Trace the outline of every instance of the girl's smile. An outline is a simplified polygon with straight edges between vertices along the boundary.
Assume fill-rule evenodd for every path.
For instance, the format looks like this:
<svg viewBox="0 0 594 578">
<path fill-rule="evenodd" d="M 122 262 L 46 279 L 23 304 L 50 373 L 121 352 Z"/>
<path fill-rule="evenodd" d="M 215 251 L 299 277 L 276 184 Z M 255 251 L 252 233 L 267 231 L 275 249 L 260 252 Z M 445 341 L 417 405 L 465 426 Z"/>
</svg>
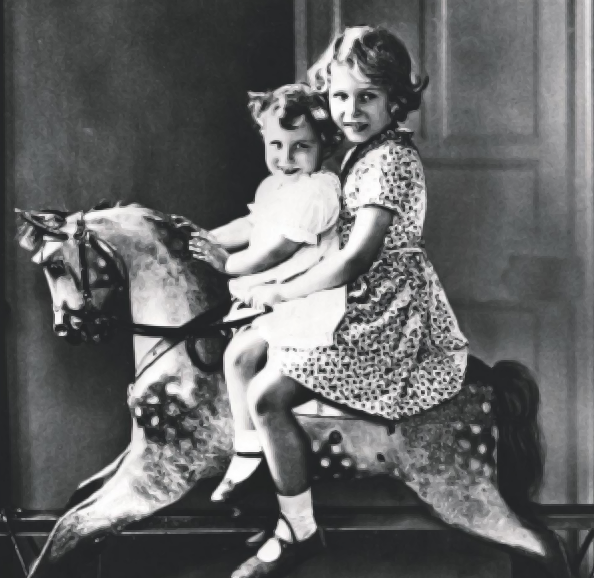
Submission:
<svg viewBox="0 0 594 578">
<path fill-rule="evenodd" d="M 262 134 L 265 146 L 266 165 L 271 174 L 281 174 L 287 176 L 292 176 L 302 174 L 310 174 L 316 171 L 321 163 L 322 149 L 320 141 L 312 127 L 304 118 L 298 126 L 291 130 L 282 127 L 277 116 L 273 114 L 267 114 L 264 119 L 262 130 Z"/>
<path fill-rule="evenodd" d="M 392 121 L 389 109 L 388 91 L 375 85 L 355 67 L 334 62 L 331 66 L 330 97 L 330 109 L 333 120 L 343 132 L 348 140 L 353 143 L 363 143 L 384 130 Z"/>
</svg>

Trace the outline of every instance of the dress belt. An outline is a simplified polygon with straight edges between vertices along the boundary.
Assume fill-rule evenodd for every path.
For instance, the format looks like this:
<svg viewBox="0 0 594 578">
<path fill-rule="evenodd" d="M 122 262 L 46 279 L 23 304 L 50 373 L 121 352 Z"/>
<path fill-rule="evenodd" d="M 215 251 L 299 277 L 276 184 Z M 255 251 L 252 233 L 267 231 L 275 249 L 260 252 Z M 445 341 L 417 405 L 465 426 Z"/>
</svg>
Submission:
<svg viewBox="0 0 594 578">
<path fill-rule="evenodd" d="M 403 253 L 421 253 L 425 254 L 426 253 L 425 248 L 418 246 L 412 246 L 410 247 L 405 247 L 397 248 L 393 249 L 394 252 Z"/>
</svg>

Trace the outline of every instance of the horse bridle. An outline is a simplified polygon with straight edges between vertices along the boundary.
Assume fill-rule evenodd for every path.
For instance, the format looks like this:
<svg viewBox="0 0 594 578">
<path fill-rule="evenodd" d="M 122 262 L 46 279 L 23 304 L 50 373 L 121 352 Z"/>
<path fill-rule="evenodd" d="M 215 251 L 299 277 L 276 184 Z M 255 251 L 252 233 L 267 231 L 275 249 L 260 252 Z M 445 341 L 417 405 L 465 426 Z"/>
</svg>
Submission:
<svg viewBox="0 0 594 578">
<path fill-rule="evenodd" d="M 119 260 L 123 268 L 124 266 L 122 260 L 118 258 L 117 252 L 106 244 L 104 248 L 95 235 L 87 230 L 84 214 L 77 221 L 77 229 L 73 235 L 73 239 L 77 246 L 83 302 L 82 310 L 69 310 L 68 312 L 75 315 L 80 314 L 84 320 L 96 321 L 102 318 L 100 311 L 93 304 L 93 298 L 87 254 L 87 249 L 93 249 L 97 254 L 115 274 L 116 280 L 116 286 L 111 290 L 119 291 L 123 291 L 126 281 L 125 276 L 121 272 L 117 261 Z"/>
<path fill-rule="evenodd" d="M 95 342 L 99 342 L 110 337 L 112 328 L 116 321 L 115 317 L 106 314 L 93 304 L 93 289 L 107 288 L 116 293 L 123 291 L 126 282 L 125 275 L 120 270 L 120 266 L 125 272 L 125 267 L 115 250 L 106 243 L 97 239 L 95 235 L 88 230 L 82 211 L 76 222 L 76 229 L 72 236 L 65 232 L 41 225 L 44 235 L 62 242 L 72 239 L 76 246 L 79 269 L 78 279 L 71 266 L 69 266 L 72 278 L 82 294 L 82 304 L 81 308 L 73 309 L 64 302 L 60 307 L 65 315 L 64 331 L 71 342 L 79 342 L 76 338 L 80 332 L 82 340 L 89 339 Z M 87 255 L 88 250 L 93 250 L 97 255 L 97 262 L 103 262 L 103 275 L 99 276 L 92 283 Z M 40 226 L 36 220 L 26 213 L 20 216 L 34 226 Z M 54 263 L 50 262 L 44 266 L 51 276 Z M 73 323 L 75 318 L 82 326 L 77 328 Z"/>
<path fill-rule="evenodd" d="M 114 316 L 109 316 L 93 304 L 93 289 L 100 288 L 90 280 L 90 271 L 87 255 L 87 249 L 93 249 L 106 264 L 106 268 L 115 273 L 115 286 L 109 286 L 117 293 L 122 292 L 127 282 L 125 264 L 115 249 L 99 239 L 87 227 L 83 211 L 77 219 L 75 232 L 71 236 L 67 233 L 50 227 L 34 218 L 31 213 L 20 211 L 21 217 L 36 228 L 42 230 L 45 235 L 60 241 L 73 240 L 77 247 L 80 275 L 78 280 L 81 289 L 83 303 L 81 308 L 73 309 L 65 304 L 61 305 L 64 311 L 69 317 L 70 329 L 76 330 L 70 321 L 73 317 L 81 320 L 93 336 L 98 335 L 100 340 L 109 336 L 112 326 L 139 336 L 161 338 L 141 360 L 136 371 L 136 380 L 166 353 L 185 340 L 188 355 L 197 368 L 205 372 L 212 372 L 222 369 L 222 360 L 210 365 L 201 359 L 196 349 L 196 340 L 204 338 L 222 337 L 229 338 L 229 330 L 250 324 L 259 314 L 232 321 L 220 321 L 229 310 L 231 300 L 225 300 L 180 326 L 163 326 L 127 323 Z"/>
</svg>

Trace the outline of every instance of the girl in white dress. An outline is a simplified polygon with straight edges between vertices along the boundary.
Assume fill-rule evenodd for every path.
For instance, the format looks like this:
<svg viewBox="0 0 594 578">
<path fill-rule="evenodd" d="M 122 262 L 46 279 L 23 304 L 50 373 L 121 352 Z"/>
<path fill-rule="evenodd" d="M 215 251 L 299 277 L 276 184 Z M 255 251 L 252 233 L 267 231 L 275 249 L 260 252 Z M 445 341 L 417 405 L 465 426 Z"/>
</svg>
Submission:
<svg viewBox="0 0 594 578">
<path fill-rule="evenodd" d="M 339 214 L 340 182 L 335 174 L 321 170 L 322 161 L 338 142 L 336 127 L 332 121 L 324 97 L 311 91 L 306 84 L 285 85 L 271 92 L 250 94 L 249 108 L 264 140 L 266 163 L 271 174 L 259 185 L 253 204 L 249 205 L 250 214 L 209 232 L 195 233 L 190 247 L 196 258 L 207 260 L 215 266 L 223 260 L 226 273 L 237 277 L 229 281 L 230 292 L 240 302 L 257 286 L 288 281 L 305 272 L 339 247 L 336 225 Z M 334 329 L 344 313 L 346 289 L 338 288 L 287 303 L 257 320 L 258 331 L 237 332 L 225 352 L 225 375 L 235 427 L 234 446 L 235 453 L 223 480 L 212 495 L 212 501 L 225 501 L 232 491 L 248 479 L 263 460 L 262 447 L 248 413 L 246 398 L 247 385 L 253 377 L 269 346 L 316 346 L 331 342 Z M 205 250 L 205 240 L 219 244 L 215 261 L 212 249 Z"/>
</svg>

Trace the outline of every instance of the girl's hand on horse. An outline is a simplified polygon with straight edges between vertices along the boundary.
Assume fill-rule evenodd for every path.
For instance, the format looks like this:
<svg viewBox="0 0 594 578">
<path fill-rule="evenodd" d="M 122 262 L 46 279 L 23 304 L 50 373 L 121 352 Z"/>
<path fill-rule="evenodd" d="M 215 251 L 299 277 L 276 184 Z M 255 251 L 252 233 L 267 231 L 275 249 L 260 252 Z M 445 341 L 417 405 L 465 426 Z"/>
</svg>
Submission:
<svg viewBox="0 0 594 578">
<path fill-rule="evenodd" d="M 214 245 L 220 245 L 220 243 L 217 239 L 215 235 L 204 229 L 200 229 L 191 233 L 192 240 L 197 239 L 205 240 Z"/>
<path fill-rule="evenodd" d="M 276 304 L 286 300 L 282 292 L 282 286 L 278 284 L 271 284 L 269 285 L 262 285 L 255 287 L 249 291 L 246 297 L 246 301 L 253 307 L 259 309 L 264 309 L 267 307 L 272 307 Z"/>
<path fill-rule="evenodd" d="M 216 244 L 211 243 L 208 239 L 192 235 L 194 236 L 189 242 L 189 248 L 193 258 L 206 262 L 218 271 L 222 273 L 226 273 L 226 264 L 229 254 L 223 248 Z"/>
</svg>

